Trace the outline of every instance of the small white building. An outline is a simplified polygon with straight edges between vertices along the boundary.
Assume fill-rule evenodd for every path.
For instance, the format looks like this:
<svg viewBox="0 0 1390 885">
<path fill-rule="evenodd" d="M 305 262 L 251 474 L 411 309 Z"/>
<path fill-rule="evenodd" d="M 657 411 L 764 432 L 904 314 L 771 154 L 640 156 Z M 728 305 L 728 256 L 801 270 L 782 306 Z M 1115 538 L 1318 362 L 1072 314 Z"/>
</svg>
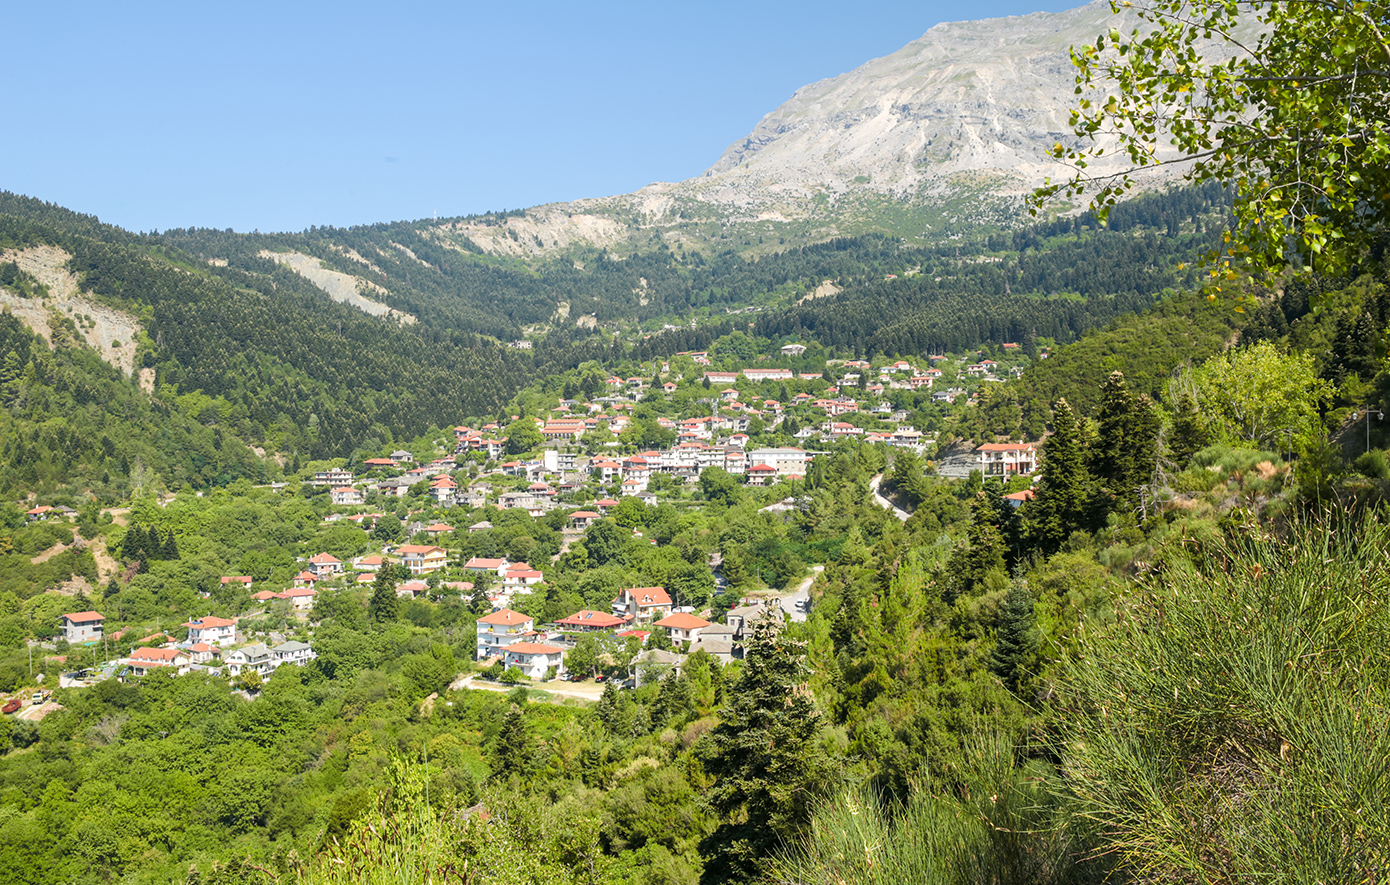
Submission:
<svg viewBox="0 0 1390 885">
<path fill-rule="evenodd" d="M 201 642 L 219 646 L 233 642 L 237 621 L 209 616 L 204 618 L 192 620 L 182 625 L 188 629 L 188 641 L 195 644 Z"/>
<path fill-rule="evenodd" d="M 295 640 L 290 640 L 270 649 L 276 666 L 287 664 L 302 666 L 315 659 L 317 655 L 309 644 Z"/>
<path fill-rule="evenodd" d="M 230 651 L 222 660 L 231 676 L 236 677 L 249 670 L 253 670 L 264 676 L 271 674 L 277 665 L 277 660 L 273 652 L 263 644 L 258 643 Z"/>
<path fill-rule="evenodd" d="M 132 653 L 127 662 L 133 676 L 144 676 L 155 670 L 165 668 L 173 668 L 179 676 L 188 672 L 191 658 L 187 652 L 173 648 L 139 648 Z"/>
<path fill-rule="evenodd" d="M 522 641 L 524 637 L 533 632 L 534 622 L 532 617 L 505 608 L 477 619 L 477 659 L 482 660 L 499 654 L 509 646 Z"/>
<path fill-rule="evenodd" d="M 563 651 L 561 647 L 531 642 L 517 642 L 504 649 L 504 665 L 507 669 L 516 668 L 531 679 L 543 679 L 548 669 L 554 666 L 557 675 L 563 674 Z"/>
<path fill-rule="evenodd" d="M 104 615 L 94 611 L 63 614 L 60 619 L 66 640 L 70 643 L 78 643 L 99 640 L 103 637 Z"/>
<path fill-rule="evenodd" d="M 709 626 L 711 622 L 687 613 L 676 613 L 657 621 L 655 625 L 668 629 L 672 642 L 694 642 L 698 641 L 701 630 Z"/>
</svg>

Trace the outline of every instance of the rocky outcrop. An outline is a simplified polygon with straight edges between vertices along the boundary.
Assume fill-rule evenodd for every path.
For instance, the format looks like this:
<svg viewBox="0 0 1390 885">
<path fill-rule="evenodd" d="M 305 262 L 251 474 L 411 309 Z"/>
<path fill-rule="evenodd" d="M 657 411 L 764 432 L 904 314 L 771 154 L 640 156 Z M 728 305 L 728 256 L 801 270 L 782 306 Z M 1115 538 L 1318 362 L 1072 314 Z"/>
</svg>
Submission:
<svg viewBox="0 0 1390 885">
<path fill-rule="evenodd" d="M 137 318 L 130 314 L 95 301 L 80 292 L 77 278 L 66 268 L 72 256 L 62 249 L 47 245 L 0 253 L 0 262 L 14 262 L 48 289 L 46 298 L 26 298 L 0 287 L 0 309 L 13 313 L 33 331 L 52 344 L 55 337 L 54 322 L 60 317 L 71 321 L 84 342 L 98 352 L 102 358 L 128 376 L 133 373 L 138 334 L 142 328 Z M 57 322 L 60 328 L 67 323 Z"/>
</svg>

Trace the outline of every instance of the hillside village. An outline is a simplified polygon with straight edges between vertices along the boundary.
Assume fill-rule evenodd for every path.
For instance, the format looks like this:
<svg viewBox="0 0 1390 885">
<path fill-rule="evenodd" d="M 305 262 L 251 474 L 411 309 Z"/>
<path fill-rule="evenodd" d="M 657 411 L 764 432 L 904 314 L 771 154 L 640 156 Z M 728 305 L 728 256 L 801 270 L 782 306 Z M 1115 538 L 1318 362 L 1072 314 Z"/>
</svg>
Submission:
<svg viewBox="0 0 1390 885">
<path fill-rule="evenodd" d="M 303 472 L 301 494 L 326 495 L 332 506 L 323 523 L 357 526 L 370 542 L 365 553 L 343 559 L 324 550 L 296 561 L 292 575 L 221 575 L 217 587 L 199 590 L 209 613 L 134 642 L 129 629 L 104 630 L 106 616 L 94 610 L 61 614 L 58 634 L 70 645 L 97 648 L 100 663 L 63 677 L 63 685 L 83 686 L 108 677 L 137 678 L 155 671 L 221 673 L 250 688 L 282 666 L 314 661 L 313 636 L 323 593 L 386 587 L 399 600 L 460 601 L 477 613 L 477 662 L 486 675 L 542 681 L 600 676 L 594 653 L 621 660 L 631 685 L 680 665 L 688 653 L 703 651 L 722 662 L 741 657 L 741 641 L 754 618 L 785 611 L 775 593 L 729 598 L 718 553 L 709 555 L 705 585 L 688 599 L 666 586 L 622 588 L 605 610 L 576 609 L 547 621 L 513 610 L 546 589 L 546 571 L 573 543 L 584 543 L 593 527 L 637 509 L 699 506 L 694 489 L 707 498 L 730 486 L 757 488 L 802 481 L 820 457 L 843 441 L 875 443 L 920 454 L 933 451 L 936 439 L 910 421 L 971 400 L 980 386 L 1021 374 L 1028 362 L 1013 344 L 1000 348 L 1002 360 L 933 356 L 919 365 L 903 360 L 829 360 L 819 368 L 764 365 L 801 359 L 807 347 L 793 343 L 747 364 L 694 351 L 623 373 L 560 380 L 557 393 L 531 397 L 527 416 L 511 414 L 508 421 L 455 426 L 427 452 L 398 448 L 351 463 L 332 462 Z M 967 448 L 941 464 L 943 474 L 1028 478 L 1038 465 L 1035 444 L 1019 442 Z M 498 549 L 494 522 L 503 512 L 547 523 L 564 540 L 548 562 L 531 562 Z M 76 519 L 73 509 L 38 504 L 25 513 L 29 521 Z M 797 508 L 796 496 L 770 502 L 768 514 L 784 514 Z M 809 601 L 804 595 L 785 607 L 786 615 L 804 620 Z M 1032 493 L 1024 488 L 1007 496 L 1016 507 Z M 289 495 L 296 487 L 276 482 L 271 489 Z M 577 647 L 583 666 L 566 666 Z"/>
</svg>

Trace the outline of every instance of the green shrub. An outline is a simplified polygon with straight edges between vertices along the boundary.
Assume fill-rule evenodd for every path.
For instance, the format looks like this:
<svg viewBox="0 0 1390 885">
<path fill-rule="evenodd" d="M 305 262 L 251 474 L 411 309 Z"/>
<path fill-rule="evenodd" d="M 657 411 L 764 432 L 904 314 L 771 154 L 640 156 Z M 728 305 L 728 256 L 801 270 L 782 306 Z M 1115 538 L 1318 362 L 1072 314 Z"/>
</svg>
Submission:
<svg viewBox="0 0 1390 885">
<path fill-rule="evenodd" d="M 1350 882 L 1378 880 L 1390 857 L 1390 660 L 1390 559 L 1384 555 L 1390 536 L 1382 517 L 1360 527 L 1343 518 L 1334 524 L 1298 524 L 1286 538 L 1240 533 L 1192 570 L 1171 570 L 1117 605 L 1120 617 L 1085 640 L 1062 684 L 1063 763 L 1080 819 L 1104 827 L 1109 850 L 1143 879 L 1201 882 L 1220 881 Z"/>
</svg>

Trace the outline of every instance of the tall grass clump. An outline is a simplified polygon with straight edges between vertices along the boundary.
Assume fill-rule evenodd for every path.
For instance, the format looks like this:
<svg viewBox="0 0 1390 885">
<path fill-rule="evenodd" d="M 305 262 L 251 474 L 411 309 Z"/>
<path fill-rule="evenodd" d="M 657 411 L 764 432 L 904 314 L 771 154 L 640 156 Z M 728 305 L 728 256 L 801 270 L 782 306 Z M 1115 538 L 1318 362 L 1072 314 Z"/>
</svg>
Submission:
<svg viewBox="0 0 1390 885">
<path fill-rule="evenodd" d="M 1080 883 L 1104 881 L 1105 866 L 1078 836 L 1085 827 L 1070 831 L 1061 826 L 1068 818 L 1051 766 L 1036 762 L 1016 767 L 1014 749 L 1003 739 L 974 748 L 965 786 L 940 795 L 916 785 L 903 801 L 885 799 L 865 785 L 820 804 L 805 838 L 774 861 L 770 880 L 787 885 L 899 885 L 922 882 L 937 885 L 986 885 L 990 883 Z"/>
<path fill-rule="evenodd" d="M 1107 854 L 1135 879 L 1157 882 L 1383 882 L 1390 878 L 1390 535 L 1383 512 L 1358 524 L 1347 517 L 1290 525 L 1282 538 L 1250 534 L 1212 550 L 1196 568 L 1150 578 L 1118 606 L 1115 622 L 1088 630 L 1062 684 L 1063 777 L 1074 815 L 1098 828 Z"/>
</svg>

